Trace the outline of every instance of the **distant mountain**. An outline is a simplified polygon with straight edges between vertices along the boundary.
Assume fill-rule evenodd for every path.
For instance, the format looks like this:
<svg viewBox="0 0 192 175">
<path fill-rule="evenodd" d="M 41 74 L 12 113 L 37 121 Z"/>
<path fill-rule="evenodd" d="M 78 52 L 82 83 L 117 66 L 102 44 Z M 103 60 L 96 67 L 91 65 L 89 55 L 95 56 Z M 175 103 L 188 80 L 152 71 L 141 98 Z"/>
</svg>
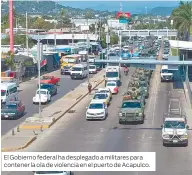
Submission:
<svg viewBox="0 0 192 175">
<path fill-rule="evenodd" d="M 57 3 L 53 1 L 14 1 L 14 8 L 17 14 L 25 14 L 26 12 L 26 11 L 30 14 L 49 15 L 53 15 L 60 12 L 63 7 L 65 11 L 69 16 L 80 16 L 85 15 L 87 11 L 89 11 L 91 12 L 93 16 L 97 14 L 99 14 L 104 17 L 110 15 L 115 15 L 115 13 L 113 12 L 108 12 L 110 11 L 99 9 L 101 10 L 94 10 L 89 8 L 83 9 L 75 8 L 67 6 L 67 3 L 66 5 L 62 5 Z M 1 11 L 2 15 L 8 13 L 8 2 L 1 2 Z"/>
<path fill-rule="evenodd" d="M 153 8 L 150 12 L 150 14 L 154 15 L 167 16 L 171 15 L 172 11 L 177 7 L 155 7 L 157 8 Z"/>
</svg>

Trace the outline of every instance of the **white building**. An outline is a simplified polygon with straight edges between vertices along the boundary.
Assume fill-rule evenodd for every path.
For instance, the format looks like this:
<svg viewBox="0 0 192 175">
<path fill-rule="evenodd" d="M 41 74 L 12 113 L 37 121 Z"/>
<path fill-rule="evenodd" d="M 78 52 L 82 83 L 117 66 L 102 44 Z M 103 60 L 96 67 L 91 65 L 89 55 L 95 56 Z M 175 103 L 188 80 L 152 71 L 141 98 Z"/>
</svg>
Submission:
<svg viewBox="0 0 192 175">
<path fill-rule="evenodd" d="M 127 26 L 127 24 L 122 23 L 118 22 L 120 21 L 115 19 L 111 19 L 107 21 L 108 25 L 110 28 L 119 29 L 125 29 Z"/>
<path fill-rule="evenodd" d="M 93 24 L 97 24 L 95 23 L 99 20 L 95 19 L 71 19 L 71 22 L 75 24 L 76 27 L 82 26 L 89 25 L 89 26 Z"/>
</svg>

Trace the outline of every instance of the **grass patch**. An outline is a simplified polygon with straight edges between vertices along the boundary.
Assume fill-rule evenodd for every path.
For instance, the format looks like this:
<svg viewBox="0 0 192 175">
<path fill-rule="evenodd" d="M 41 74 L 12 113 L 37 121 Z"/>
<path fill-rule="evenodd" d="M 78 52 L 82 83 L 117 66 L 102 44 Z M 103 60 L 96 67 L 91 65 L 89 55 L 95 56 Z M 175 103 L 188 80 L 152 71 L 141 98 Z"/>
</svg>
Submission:
<svg viewBox="0 0 192 175">
<path fill-rule="evenodd" d="M 180 51 L 179 50 L 175 48 L 171 48 L 171 52 L 172 56 L 178 56 Z"/>
</svg>

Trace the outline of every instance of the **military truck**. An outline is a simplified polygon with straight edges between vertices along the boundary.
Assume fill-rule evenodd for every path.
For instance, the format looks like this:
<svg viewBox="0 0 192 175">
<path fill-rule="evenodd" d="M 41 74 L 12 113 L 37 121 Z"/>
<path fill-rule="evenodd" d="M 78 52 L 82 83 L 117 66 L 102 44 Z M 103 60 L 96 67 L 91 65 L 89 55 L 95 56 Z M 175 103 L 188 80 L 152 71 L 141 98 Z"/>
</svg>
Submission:
<svg viewBox="0 0 192 175">
<path fill-rule="evenodd" d="M 135 90 L 138 94 L 140 97 L 141 95 L 144 96 L 146 98 L 150 97 L 149 96 L 149 87 L 147 82 L 143 81 L 140 82 L 136 81 L 131 81 L 128 86 L 130 88 L 134 88 Z"/>
<path fill-rule="evenodd" d="M 119 117 L 119 124 L 122 124 L 136 122 L 142 124 L 144 123 L 144 117 L 145 119 L 144 111 L 145 107 L 143 102 L 144 101 L 130 98 L 128 98 L 124 96 L 121 107 L 120 106 Z"/>
</svg>

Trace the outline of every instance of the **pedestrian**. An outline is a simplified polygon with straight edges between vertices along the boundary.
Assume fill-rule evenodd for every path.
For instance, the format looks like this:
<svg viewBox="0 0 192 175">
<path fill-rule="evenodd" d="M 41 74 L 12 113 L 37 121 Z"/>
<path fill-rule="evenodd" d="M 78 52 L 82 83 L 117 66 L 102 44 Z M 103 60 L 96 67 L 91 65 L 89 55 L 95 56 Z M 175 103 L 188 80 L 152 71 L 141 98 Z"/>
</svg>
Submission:
<svg viewBox="0 0 192 175">
<path fill-rule="evenodd" d="M 88 90 L 89 94 L 91 94 L 92 86 L 90 82 L 88 85 Z"/>
</svg>

